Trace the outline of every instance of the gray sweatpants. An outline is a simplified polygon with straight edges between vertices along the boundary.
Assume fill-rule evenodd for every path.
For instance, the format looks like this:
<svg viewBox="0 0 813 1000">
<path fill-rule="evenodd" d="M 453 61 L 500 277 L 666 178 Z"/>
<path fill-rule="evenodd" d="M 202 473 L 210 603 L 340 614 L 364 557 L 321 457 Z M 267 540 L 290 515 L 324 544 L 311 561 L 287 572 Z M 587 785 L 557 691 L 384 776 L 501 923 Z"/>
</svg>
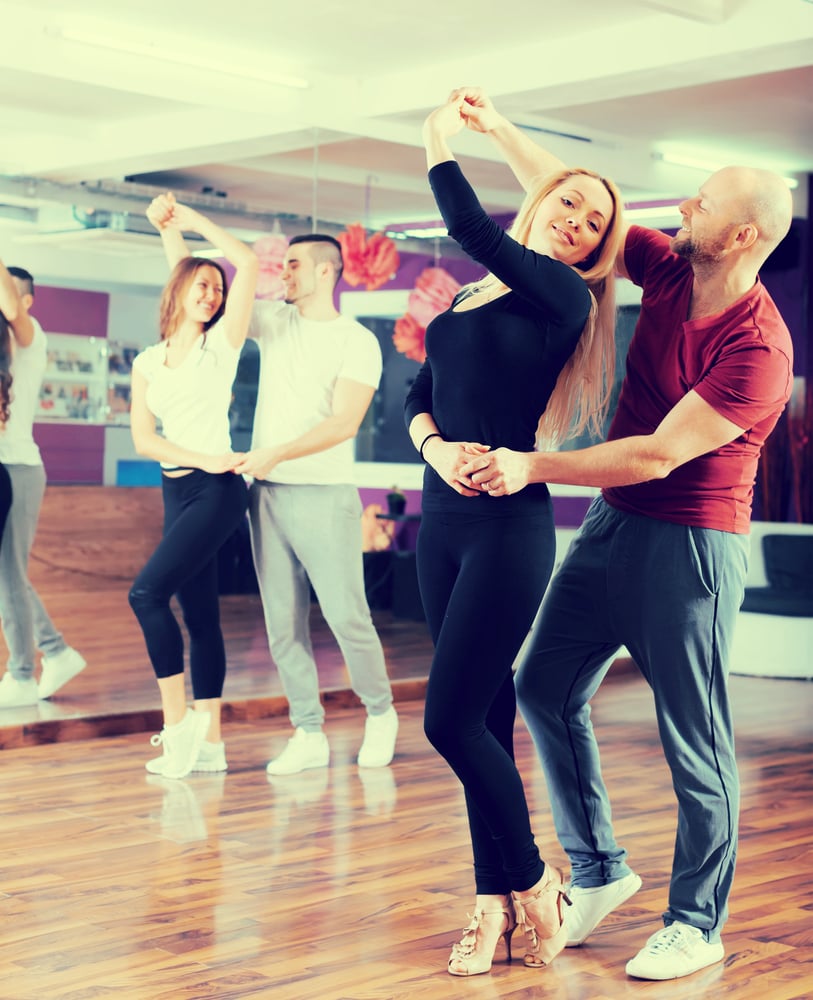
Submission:
<svg viewBox="0 0 813 1000">
<path fill-rule="evenodd" d="M 33 677 L 37 647 L 44 656 L 54 656 L 67 648 L 64 639 L 51 620 L 41 600 L 28 579 L 28 562 L 35 535 L 46 482 L 45 471 L 42 466 L 7 464 L 7 469 L 11 478 L 13 494 L 12 504 L 0 546 L 0 621 L 9 651 L 8 670 L 18 681 Z"/>
<path fill-rule="evenodd" d="M 318 674 L 311 643 L 309 623 L 310 607 L 309 578 L 326 621 L 337 640 L 349 672 L 351 686 L 371 715 L 383 714 L 393 702 L 381 644 L 371 618 L 364 590 L 360 500 L 357 488 L 349 485 L 291 485 L 254 483 L 249 492 L 249 513 L 253 556 L 261 594 L 271 655 L 278 669 L 287 700 L 291 725 L 310 731 L 319 731 L 325 718 L 320 698 Z"/>
</svg>

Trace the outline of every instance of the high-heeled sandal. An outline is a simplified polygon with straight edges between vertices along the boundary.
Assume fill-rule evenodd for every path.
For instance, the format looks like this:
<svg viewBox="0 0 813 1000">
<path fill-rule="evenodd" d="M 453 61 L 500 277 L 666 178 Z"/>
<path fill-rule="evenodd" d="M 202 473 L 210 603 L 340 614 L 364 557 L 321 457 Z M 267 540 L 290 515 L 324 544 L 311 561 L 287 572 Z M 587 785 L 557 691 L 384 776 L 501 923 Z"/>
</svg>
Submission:
<svg viewBox="0 0 813 1000">
<path fill-rule="evenodd" d="M 495 951 L 500 937 L 505 941 L 507 963 L 512 961 L 511 938 L 517 925 L 510 895 L 504 906 L 493 910 L 486 910 L 481 907 L 475 909 L 474 914 L 470 916 L 470 922 L 464 930 L 462 939 L 453 945 L 448 964 L 448 973 L 457 976 L 470 976 L 489 972 L 492 966 Z M 483 951 L 483 918 L 498 914 L 504 916 L 506 921 L 506 929 L 498 935 L 489 954 Z"/>
<path fill-rule="evenodd" d="M 564 948 L 567 940 L 567 931 L 563 922 L 562 901 L 571 906 L 571 902 L 564 890 L 562 873 L 552 866 L 546 865 L 542 878 L 532 892 L 525 894 L 512 893 L 516 916 L 517 925 L 521 927 L 526 936 L 526 952 L 524 958 L 524 964 L 529 967 L 542 967 L 550 964 L 558 953 Z M 556 894 L 553 903 L 558 921 L 557 926 L 553 933 L 543 933 L 549 930 L 550 920 L 544 917 L 539 904 L 549 902 L 550 896 Z"/>
</svg>

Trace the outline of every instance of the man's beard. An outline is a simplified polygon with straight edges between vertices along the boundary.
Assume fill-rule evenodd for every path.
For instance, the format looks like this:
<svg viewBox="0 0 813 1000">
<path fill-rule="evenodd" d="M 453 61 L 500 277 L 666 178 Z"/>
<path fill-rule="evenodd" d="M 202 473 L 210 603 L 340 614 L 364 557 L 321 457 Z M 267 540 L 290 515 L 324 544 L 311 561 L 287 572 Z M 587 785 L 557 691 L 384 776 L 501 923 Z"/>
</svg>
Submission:
<svg viewBox="0 0 813 1000">
<path fill-rule="evenodd" d="M 717 264 L 722 258 L 725 245 L 724 237 L 720 237 L 716 240 L 702 245 L 688 236 L 679 240 L 677 235 L 672 238 L 670 245 L 672 252 L 684 259 L 694 267 L 707 267 Z"/>
</svg>

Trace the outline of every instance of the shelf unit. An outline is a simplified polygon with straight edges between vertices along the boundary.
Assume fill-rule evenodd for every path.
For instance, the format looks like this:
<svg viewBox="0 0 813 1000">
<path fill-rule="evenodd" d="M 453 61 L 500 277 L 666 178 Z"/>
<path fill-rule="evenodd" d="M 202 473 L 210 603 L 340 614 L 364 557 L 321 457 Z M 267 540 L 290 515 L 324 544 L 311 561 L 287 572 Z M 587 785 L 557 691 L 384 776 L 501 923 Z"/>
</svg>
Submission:
<svg viewBox="0 0 813 1000">
<path fill-rule="evenodd" d="M 35 421 L 49 423 L 109 425 L 129 425 L 130 375 L 133 360 L 140 349 L 136 346 L 107 341 L 103 338 L 48 332 L 47 337 L 47 365 L 40 391 Z"/>
</svg>

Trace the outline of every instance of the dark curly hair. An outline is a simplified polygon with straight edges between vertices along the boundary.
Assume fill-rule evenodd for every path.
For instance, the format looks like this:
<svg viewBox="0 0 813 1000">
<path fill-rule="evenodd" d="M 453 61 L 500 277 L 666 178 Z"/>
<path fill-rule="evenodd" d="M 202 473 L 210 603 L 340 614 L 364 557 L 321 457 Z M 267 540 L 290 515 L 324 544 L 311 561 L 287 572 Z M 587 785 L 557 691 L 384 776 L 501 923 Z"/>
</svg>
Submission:
<svg viewBox="0 0 813 1000">
<path fill-rule="evenodd" d="M 4 427 L 9 417 L 10 391 L 12 381 L 11 370 L 11 340 L 8 323 L 5 317 L 0 312 L 0 430 Z"/>
</svg>

